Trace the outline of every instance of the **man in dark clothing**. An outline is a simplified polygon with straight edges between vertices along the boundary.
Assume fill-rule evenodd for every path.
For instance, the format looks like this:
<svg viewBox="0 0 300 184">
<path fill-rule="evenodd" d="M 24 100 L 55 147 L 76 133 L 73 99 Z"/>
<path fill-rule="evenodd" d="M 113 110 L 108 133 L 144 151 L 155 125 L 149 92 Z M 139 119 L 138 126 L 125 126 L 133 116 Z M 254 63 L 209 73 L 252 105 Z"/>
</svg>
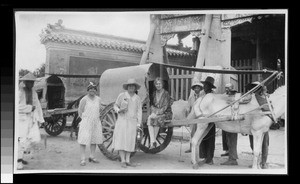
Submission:
<svg viewBox="0 0 300 184">
<path fill-rule="evenodd" d="M 269 138 L 269 134 L 267 131 L 264 135 L 262 145 L 262 157 L 261 162 L 260 164 L 262 169 L 266 169 L 268 168 L 267 161 L 268 154 Z M 268 94 L 266 92 L 266 87 L 265 86 L 258 88 L 255 92 L 254 90 L 255 96 L 259 105 L 267 104 L 266 96 L 268 96 Z M 250 84 L 248 84 L 246 88 L 247 90 L 248 91 L 255 87 L 255 86 L 259 85 L 259 82 L 253 82 Z M 253 152 L 253 136 L 251 135 L 249 135 L 250 146 Z M 264 105 L 262 108 L 262 111 L 270 111 L 269 107 L 268 105 Z"/>
<path fill-rule="evenodd" d="M 213 160 L 215 147 L 215 138 L 216 128 L 214 123 L 212 123 L 212 126 L 207 134 L 203 139 L 201 142 L 200 147 L 200 158 L 204 158 L 205 159 L 201 162 L 204 163 L 211 165 L 213 164 Z M 200 81 L 202 82 L 204 86 L 203 86 L 205 94 L 212 93 L 213 93 L 213 88 L 217 88 L 214 85 L 214 78 L 209 76 L 208 76 L 205 81 Z M 211 122 L 208 126 L 209 128 L 210 126 Z"/>
<path fill-rule="evenodd" d="M 238 165 L 237 161 L 236 160 L 238 159 L 237 150 L 237 140 L 238 134 L 224 131 L 222 131 L 222 139 L 223 147 L 227 148 L 228 154 L 227 154 L 229 157 L 227 161 L 223 163 L 220 164 L 222 165 Z M 225 85 L 226 94 L 228 97 L 228 102 L 229 104 L 233 102 L 235 99 L 235 95 L 237 92 L 234 88 L 233 84 L 229 83 Z M 236 108 L 238 108 L 238 103 L 237 106 Z M 225 155 L 226 157 L 226 152 Z"/>
</svg>

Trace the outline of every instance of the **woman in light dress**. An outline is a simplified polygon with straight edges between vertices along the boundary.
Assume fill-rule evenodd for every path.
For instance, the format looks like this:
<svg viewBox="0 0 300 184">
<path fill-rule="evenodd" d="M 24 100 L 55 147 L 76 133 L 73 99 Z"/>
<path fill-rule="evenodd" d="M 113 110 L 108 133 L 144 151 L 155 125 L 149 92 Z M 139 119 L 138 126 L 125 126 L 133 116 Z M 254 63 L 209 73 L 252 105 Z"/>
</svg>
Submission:
<svg viewBox="0 0 300 184">
<path fill-rule="evenodd" d="M 95 163 L 99 163 L 99 162 L 95 157 L 95 155 L 96 145 L 101 144 L 102 144 L 103 140 L 102 139 L 102 127 L 100 119 L 100 113 L 103 109 L 103 106 L 101 104 L 101 98 L 96 95 L 97 87 L 97 86 L 92 83 L 90 83 L 87 88 L 88 93 L 86 96 L 82 98 L 79 104 L 78 113 L 80 118 L 82 119 L 80 123 L 79 122 L 78 142 L 80 145 L 81 160 L 80 163 L 81 167 L 86 165 L 85 151 L 87 145 L 90 145 L 90 151 L 89 162 Z"/>
<path fill-rule="evenodd" d="M 114 106 L 114 110 L 118 113 L 118 118 L 116 122 L 113 136 L 112 147 L 114 150 L 118 151 L 121 159 L 121 167 L 125 168 L 128 166 L 136 167 L 136 164 L 130 162 L 130 154 L 135 151 L 136 137 L 137 131 L 137 127 L 141 125 L 142 117 L 142 105 L 140 97 L 136 93 L 137 90 L 139 90 L 140 86 L 134 79 L 128 79 L 127 83 L 123 84 L 123 87 L 126 91 L 119 94 L 116 101 Z"/>
</svg>

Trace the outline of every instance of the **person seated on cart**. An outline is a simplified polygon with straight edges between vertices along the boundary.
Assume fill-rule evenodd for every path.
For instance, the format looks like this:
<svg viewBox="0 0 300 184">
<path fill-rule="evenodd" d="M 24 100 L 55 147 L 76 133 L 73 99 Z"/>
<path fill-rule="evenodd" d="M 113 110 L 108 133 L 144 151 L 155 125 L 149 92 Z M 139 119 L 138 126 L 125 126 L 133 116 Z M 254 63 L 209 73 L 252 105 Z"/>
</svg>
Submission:
<svg viewBox="0 0 300 184">
<path fill-rule="evenodd" d="M 153 97 L 152 104 L 150 101 L 150 114 L 147 120 L 147 124 L 149 132 L 150 138 L 150 148 L 148 149 L 152 149 L 157 146 L 156 139 L 160 126 L 164 125 L 164 121 L 167 120 L 172 119 L 171 100 L 170 96 L 167 90 L 164 89 L 163 82 L 162 78 L 158 77 L 154 80 L 154 85 L 156 89 L 153 93 Z"/>
<path fill-rule="evenodd" d="M 240 102 L 240 104 L 250 103 L 249 102 L 253 99 L 251 98 L 256 98 L 258 104 L 263 107 L 261 107 L 262 111 L 270 111 L 268 104 L 267 106 L 267 101 L 266 97 L 269 95 L 266 92 L 267 90 L 265 86 L 262 86 L 252 92 L 255 94 L 250 94 L 244 97 Z M 268 168 L 267 161 L 268 152 L 269 140 L 269 134 L 267 131 L 264 135 L 263 139 L 262 148 L 262 157 L 261 162 L 260 164 L 262 169 L 264 169 Z M 257 81 L 256 81 L 246 85 L 246 91 L 249 91 L 261 83 Z M 253 136 L 251 135 L 249 135 L 250 146 L 253 151 Z"/>
</svg>

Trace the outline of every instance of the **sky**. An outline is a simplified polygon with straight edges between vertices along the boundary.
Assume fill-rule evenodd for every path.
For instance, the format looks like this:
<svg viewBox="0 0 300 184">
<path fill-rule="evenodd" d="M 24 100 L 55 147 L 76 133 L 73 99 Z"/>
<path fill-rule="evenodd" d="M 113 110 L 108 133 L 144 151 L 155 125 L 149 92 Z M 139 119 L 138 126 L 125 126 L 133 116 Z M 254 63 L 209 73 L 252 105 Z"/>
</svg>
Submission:
<svg viewBox="0 0 300 184">
<path fill-rule="evenodd" d="M 21 69 L 26 69 L 32 71 L 41 66 L 46 60 L 46 50 L 44 45 L 40 41 L 40 37 L 39 35 L 43 29 L 47 27 L 47 24 L 55 24 L 59 19 L 63 20 L 62 25 L 67 28 L 94 32 L 113 35 L 120 36 L 142 40 L 146 40 L 149 32 L 150 26 L 149 14 L 143 13 L 130 14 L 128 13 L 101 13 L 91 12 L 83 13 L 77 12 L 75 13 L 67 12 L 16 12 L 16 65 Z"/>
<path fill-rule="evenodd" d="M 109 12 L 26 12 L 16 12 L 15 16 L 16 24 L 16 67 L 17 71 L 20 69 L 26 69 L 30 71 L 33 71 L 41 66 L 46 60 L 46 51 L 45 46 L 41 44 L 39 35 L 43 29 L 47 27 L 47 24 L 55 24 L 59 19 L 63 20 L 62 25 L 67 28 L 95 32 L 105 34 L 107 34 L 146 41 L 150 30 L 150 12 L 121 12 L 117 13 Z M 177 38 L 172 39 L 167 43 L 176 43 Z"/>
</svg>

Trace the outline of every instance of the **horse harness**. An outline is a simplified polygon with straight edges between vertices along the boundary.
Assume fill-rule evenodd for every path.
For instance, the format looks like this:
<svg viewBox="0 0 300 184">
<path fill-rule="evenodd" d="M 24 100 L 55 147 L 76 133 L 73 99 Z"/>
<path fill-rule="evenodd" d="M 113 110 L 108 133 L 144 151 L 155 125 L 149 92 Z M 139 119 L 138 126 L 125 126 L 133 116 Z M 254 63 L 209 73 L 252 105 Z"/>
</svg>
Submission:
<svg viewBox="0 0 300 184">
<path fill-rule="evenodd" d="M 271 101 L 269 99 L 267 95 L 265 94 L 264 93 L 264 97 L 258 96 L 260 95 L 255 95 L 256 99 L 260 106 L 248 112 L 244 113 L 245 114 L 249 113 L 257 109 L 261 109 L 262 110 L 264 115 L 268 116 L 274 123 L 277 123 L 276 118 L 274 112 L 274 108 Z M 267 103 L 268 107 L 267 109 L 264 107 Z"/>
</svg>

